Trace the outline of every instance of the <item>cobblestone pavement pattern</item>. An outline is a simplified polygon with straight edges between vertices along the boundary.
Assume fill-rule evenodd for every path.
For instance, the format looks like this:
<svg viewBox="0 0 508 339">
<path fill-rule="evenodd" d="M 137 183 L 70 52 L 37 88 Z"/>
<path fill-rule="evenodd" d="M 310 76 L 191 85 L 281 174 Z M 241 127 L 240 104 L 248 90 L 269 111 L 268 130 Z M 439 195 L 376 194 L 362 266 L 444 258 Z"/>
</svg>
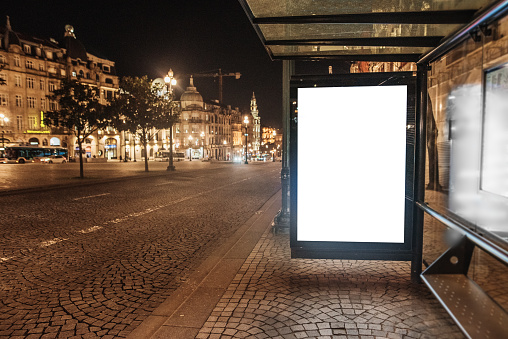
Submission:
<svg viewBox="0 0 508 339">
<path fill-rule="evenodd" d="M 221 242 L 257 211 L 262 204 L 280 189 L 280 163 L 260 163 L 247 166 L 233 165 L 170 173 L 166 176 L 139 178 L 103 184 L 0 197 L 0 338 L 101 338 L 124 337 L 143 321 Z"/>
<path fill-rule="evenodd" d="M 289 238 L 287 234 L 273 234 L 266 232 L 240 270 L 196 338 L 387 338 L 464 338 L 461 332 L 437 301 L 423 285 L 413 285 L 410 280 L 410 264 L 405 262 L 290 259 Z"/>
</svg>

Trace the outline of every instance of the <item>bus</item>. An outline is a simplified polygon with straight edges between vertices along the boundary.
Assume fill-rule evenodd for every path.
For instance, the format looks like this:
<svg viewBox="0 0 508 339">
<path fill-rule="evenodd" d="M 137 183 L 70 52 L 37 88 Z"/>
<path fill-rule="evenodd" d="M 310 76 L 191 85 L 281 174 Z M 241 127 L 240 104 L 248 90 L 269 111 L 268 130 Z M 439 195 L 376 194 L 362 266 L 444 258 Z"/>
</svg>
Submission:
<svg viewBox="0 0 508 339">
<path fill-rule="evenodd" d="M 158 161 L 169 161 L 169 150 L 162 150 L 155 153 L 155 160 Z M 184 160 L 185 158 L 185 156 L 183 152 L 173 152 L 173 160 L 176 161 Z"/>
<path fill-rule="evenodd" d="M 28 162 L 34 162 L 41 158 L 46 157 L 53 155 L 59 155 L 63 156 L 68 160 L 68 152 L 67 148 L 60 147 L 56 146 L 33 146 L 11 145 L 6 145 L 3 151 L 0 151 L 0 159 L 5 163 L 18 163 L 22 164 Z"/>
</svg>

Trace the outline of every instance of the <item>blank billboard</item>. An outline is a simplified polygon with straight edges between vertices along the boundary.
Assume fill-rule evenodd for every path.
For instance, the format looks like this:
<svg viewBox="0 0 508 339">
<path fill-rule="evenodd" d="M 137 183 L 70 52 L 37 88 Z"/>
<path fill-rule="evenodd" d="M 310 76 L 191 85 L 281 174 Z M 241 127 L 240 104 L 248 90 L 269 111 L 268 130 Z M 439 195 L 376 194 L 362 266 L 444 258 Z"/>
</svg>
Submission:
<svg viewBox="0 0 508 339">
<path fill-rule="evenodd" d="M 391 86 L 332 87 L 298 88 L 298 160 L 297 241 L 357 242 L 376 243 L 404 243 L 406 137 L 407 85 Z"/>
</svg>

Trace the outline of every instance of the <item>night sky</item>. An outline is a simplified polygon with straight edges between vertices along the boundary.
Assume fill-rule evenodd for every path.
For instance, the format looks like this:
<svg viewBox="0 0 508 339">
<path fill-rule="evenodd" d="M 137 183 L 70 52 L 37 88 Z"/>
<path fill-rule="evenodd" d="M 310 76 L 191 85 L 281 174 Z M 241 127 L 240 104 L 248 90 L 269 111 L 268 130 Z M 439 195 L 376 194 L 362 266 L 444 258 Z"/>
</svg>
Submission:
<svg viewBox="0 0 508 339">
<path fill-rule="evenodd" d="M 10 16 L 12 30 L 43 38 L 54 38 L 59 42 L 63 37 L 65 24 L 73 25 L 77 37 L 89 52 L 116 62 L 117 74 L 121 76 L 138 76 L 147 75 L 151 78 L 163 77 L 171 67 L 179 81 L 177 86 L 180 94 L 188 84 L 188 75 L 219 69 L 228 72 L 239 72 L 243 75 L 238 81 L 233 77 L 224 77 L 224 103 L 248 110 L 252 93 L 255 92 L 263 126 L 281 127 L 281 62 L 271 60 L 237 0 L 160 0 L 122 1 L 118 0 L 88 1 L 38 1 L 4 0 L 0 9 L 0 25 L 5 26 L 6 15 Z M 195 78 L 194 84 L 205 100 L 218 99 L 218 81 L 211 78 Z"/>
</svg>

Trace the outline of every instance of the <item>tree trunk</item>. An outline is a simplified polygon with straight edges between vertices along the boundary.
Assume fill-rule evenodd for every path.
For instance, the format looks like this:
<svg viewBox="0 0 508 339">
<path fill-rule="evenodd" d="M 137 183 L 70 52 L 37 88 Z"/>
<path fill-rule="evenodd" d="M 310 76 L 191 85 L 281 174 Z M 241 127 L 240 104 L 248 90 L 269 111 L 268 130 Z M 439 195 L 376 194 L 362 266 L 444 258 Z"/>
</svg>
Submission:
<svg viewBox="0 0 508 339">
<path fill-rule="evenodd" d="M 82 144 L 81 140 L 78 135 L 78 144 L 79 152 L 80 170 L 80 178 L 82 179 L 84 178 L 83 161 Z"/>
<path fill-rule="evenodd" d="M 170 127 L 170 140 L 169 153 L 168 170 L 172 171 L 174 170 L 173 157 L 173 122 L 171 122 Z M 172 115 L 171 118 L 172 120 Z"/>
<path fill-rule="evenodd" d="M 149 171 L 148 166 L 148 157 L 147 142 L 145 137 L 143 142 L 143 146 L 145 151 L 145 172 L 148 172 Z"/>
</svg>

